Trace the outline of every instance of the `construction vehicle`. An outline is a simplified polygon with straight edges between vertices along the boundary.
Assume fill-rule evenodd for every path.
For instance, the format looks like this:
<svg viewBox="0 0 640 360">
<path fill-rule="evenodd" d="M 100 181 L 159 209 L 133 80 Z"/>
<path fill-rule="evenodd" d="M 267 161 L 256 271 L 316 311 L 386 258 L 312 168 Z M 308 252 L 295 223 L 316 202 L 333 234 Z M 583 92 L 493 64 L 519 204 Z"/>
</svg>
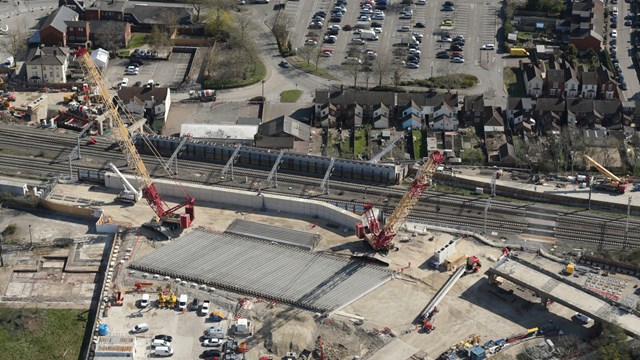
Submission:
<svg viewBox="0 0 640 360">
<path fill-rule="evenodd" d="M 116 285 L 116 290 L 114 294 L 113 300 L 113 304 L 117 306 L 121 306 L 123 305 L 124 297 L 124 293 L 120 290 L 120 286 L 118 285 Z"/>
<path fill-rule="evenodd" d="M 141 189 L 141 193 L 157 216 L 152 220 L 152 226 L 158 228 L 164 225 L 174 228 L 178 227 L 182 229 L 190 227 L 191 223 L 194 218 L 194 198 L 190 196 L 182 189 L 186 197 L 186 201 L 175 206 L 171 207 L 162 199 L 142 160 L 132 139 L 125 123 L 118 112 L 116 105 L 122 110 L 130 123 L 135 124 L 135 120 L 117 96 L 112 98 L 109 92 L 109 88 L 105 83 L 100 72 L 93 62 L 85 47 L 75 51 L 75 57 L 81 65 L 91 82 L 96 84 L 97 96 L 104 106 L 104 115 L 113 125 L 112 131 L 122 152 L 127 160 L 130 170 L 132 170 Z M 156 149 L 154 152 L 158 161 L 168 170 Z M 182 208 L 186 209 L 184 214 L 176 214 Z M 155 150 L 151 143 L 147 142 L 147 146 Z M 147 141 L 145 136 L 141 136 L 142 141 Z M 173 179 L 172 174 L 167 174 Z"/>
<path fill-rule="evenodd" d="M 563 274 L 566 275 L 572 275 L 575 269 L 575 265 L 572 263 L 570 263 L 566 265 L 566 266 L 562 271 Z"/>
<path fill-rule="evenodd" d="M 216 99 L 216 90 L 206 89 L 204 90 L 197 91 L 193 90 L 189 91 L 189 98 L 184 101 L 185 102 L 206 102 L 215 101 Z"/>
<path fill-rule="evenodd" d="M 316 348 L 314 352 L 315 352 L 317 356 L 315 357 L 318 358 L 320 360 L 325 360 L 325 354 L 324 349 L 323 340 L 321 336 L 318 336 L 316 342 Z"/>
<path fill-rule="evenodd" d="M 167 305 L 170 309 L 174 308 L 177 302 L 177 298 L 174 292 L 170 290 L 170 294 L 167 299 Z"/>
<path fill-rule="evenodd" d="M 435 330 L 435 325 L 434 327 L 433 323 L 435 316 L 439 311 L 437 307 L 434 307 L 432 311 L 428 312 L 430 313 L 422 319 L 422 327 L 424 332 L 428 334 L 429 333 L 434 330 Z"/>
<path fill-rule="evenodd" d="M 158 308 L 163 308 L 166 306 L 167 298 L 162 290 L 161 289 L 158 293 L 158 298 L 157 300 L 158 304 Z"/>
<path fill-rule="evenodd" d="M 480 270 L 481 266 L 481 264 L 480 259 L 475 256 L 469 256 L 466 261 L 465 274 L 476 273 Z"/>
<path fill-rule="evenodd" d="M 134 281 L 134 283 L 135 291 L 139 292 L 143 291 L 145 287 L 149 286 L 153 286 L 153 283 L 151 282 L 144 282 Z"/>
<path fill-rule="evenodd" d="M 375 251 L 386 253 L 390 250 L 395 250 L 396 247 L 393 241 L 397 231 L 405 221 L 407 217 L 419 200 L 422 194 L 428 185 L 439 164 L 443 161 L 443 155 L 439 152 L 435 151 L 429 157 L 419 170 L 414 180 L 407 191 L 400 200 L 394 211 L 386 222 L 383 228 L 381 227 L 372 204 L 368 204 L 364 206 L 365 217 L 367 221 L 368 230 L 362 223 L 357 224 L 356 229 L 356 234 L 359 239 L 365 239 Z"/>
<path fill-rule="evenodd" d="M 127 203 L 135 204 L 141 199 L 142 195 L 123 175 L 119 170 L 114 164 L 110 162 L 109 166 L 120 178 L 122 182 L 124 188 L 122 192 L 116 197 L 116 201 Z"/>
<path fill-rule="evenodd" d="M 601 165 L 588 155 L 583 155 L 584 159 L 591 165 L 595 168 L 609 180 L 606 182 L 596 184 L 595 189 L 621 194 L 625 193 L 626 187 L 626 181 L 618 177 Z"/>
</svg>

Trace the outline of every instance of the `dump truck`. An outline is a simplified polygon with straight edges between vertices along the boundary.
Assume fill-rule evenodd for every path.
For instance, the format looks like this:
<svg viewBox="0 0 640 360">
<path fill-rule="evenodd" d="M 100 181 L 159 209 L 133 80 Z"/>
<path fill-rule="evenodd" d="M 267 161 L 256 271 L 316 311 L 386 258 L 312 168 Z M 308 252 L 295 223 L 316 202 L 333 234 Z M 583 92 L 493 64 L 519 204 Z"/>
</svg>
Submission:
<svg viewBox="0 0 640 360">
<path fill-rule="evenodd" d="M 510 51 L 510 55 L 516 57 L 527 57 L 530 55 L 528 51 L 526 49 L 522 48 L 511 48 Z"/>
</svg>

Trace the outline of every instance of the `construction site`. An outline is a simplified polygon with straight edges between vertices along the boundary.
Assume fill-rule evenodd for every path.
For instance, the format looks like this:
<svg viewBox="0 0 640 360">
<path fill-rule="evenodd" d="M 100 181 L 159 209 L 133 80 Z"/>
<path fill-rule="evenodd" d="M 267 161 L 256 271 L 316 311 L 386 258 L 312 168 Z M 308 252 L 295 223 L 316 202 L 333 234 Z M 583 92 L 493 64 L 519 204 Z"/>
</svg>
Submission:
<svg viewBox="0 0 640 360">
<path fill-rule="evenodd" d="M 75 132 L 71 135 L 55 132 L 57 138 L 28 133 L 27 127 L 8 126 L 0 129 L 7 146 L 20 147 L 27 137 L 42 144 L 39 155 L 7 155 L 4 160 L 38 167 L 38 158 L 56 157 L 56 164 L 69 165 L 69 177 L 55 183 L 37 183 L 27 180 L 1 180 L 2 192 L 15 194 L 18 200 L 7 201 L 12 210 L 0 209 L 0 227 L 19 222 L 21 244 L 6 244 L 0 253 L 3 264 L 2 301 L 18 306 L 39 300 L 62 306 L 90 307 L 92 313 L 83 359 L 126 357 L 138 359 L 153 357 L 265 360 L 272 359 L 483 359 L 499 354 L 537 353 L 540 359 L 564 354 L 574 341 L 564 341 L 566 334 L 581 339 L 596 336 L 602 323 L 617 323 L 629 337 L 640 337 L 638 304 L 640 268 L 617 266 L 587 256 L 588 250 L 568 257 L 566 250 L 593 244 L 625 251 L 640 247 L 629 200 L 627 218 L 610 218 L 542 210 L 492 199 L 507 186 L 497 183 L 497 170 L 485 183 L 490 196 L 473 198 L 428 192 L 435 179 L 442 179 L 443 154 L 435 151 L 415 166 L 404 169 L 393 166 L 194 142 L 190 138 L 168 139 L 147 134 L 146 123 L 135 120 L 111 93 L 83 48 L 74 54 L 90 81 L 66 100 L 68 109 L 42 124 L 44 128 L 59 127 Z M 624 192 L 623 182 L 594 161 L 593 165 L 609 179 L 605 190 Z M 212 102 L 216 93 L 189 94 Z M 73 146 L 66 159 L 57 146 Z M 28 111 L 37 112 L 44 99 L 39 99 Z M 25 200 L 36 198 L 38 212 Z M 74 173 L 71 161 L 83 160 Z M 61 283 L 47 290 L 46 280 Z M 407 188 L 393 185 L 402 181 L 410 182 Z M 102 137 L 110 133 L 118 145 Z M 593 230 L 579 221 L 590 222 Z"/>
</svg>

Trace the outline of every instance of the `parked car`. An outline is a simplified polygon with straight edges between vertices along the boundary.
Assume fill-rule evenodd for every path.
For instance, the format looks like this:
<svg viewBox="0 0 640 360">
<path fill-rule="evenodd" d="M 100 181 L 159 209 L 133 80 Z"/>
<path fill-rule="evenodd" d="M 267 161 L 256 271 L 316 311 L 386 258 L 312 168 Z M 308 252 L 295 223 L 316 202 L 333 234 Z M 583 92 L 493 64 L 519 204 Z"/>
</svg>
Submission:
<svg viewBox="0 0 640 360">
<path fill-rule="evenodd" d="M 458 45 L 451 45 L 450 50 L 453 51 L 463 51 L 463 48 Z"/>
<path fill-rule="evenodd" d="M 147 323 L 142 323 L 134 326 L 130 331 L 131 334 L 136 334 L 148 331 L 149 329 L 149 327 Z"/>
<path fill-rule="evenodd" d="M 375 21 L 374 20 L 371 24 L 371 27 L 381 27 L 383 26 L 382 23 Z"/>
<path fill-rule="evenodd" d="M 153 339 L 152 342 L 152 346 L 155 347 L 170 347 L 172 343 L 162 339 Z"/>
<path fill-rule="evenodd" d="M 577 311 L 574 315 L 575 318 L 585 324 L 587 324 L 593 321 L 593 320 L 585 315 L 578 312 Z"/>
<path fill-rule="evenodd" d="M 440 24 L 440 26 L 449 26 L 447 27 L 453 26 L 453 20 L 450 19 L 447 19 L 443 20 Z"/>
<path fill-rule="evenodd" d="M 343 26 L 343 30 L 347 31 L 351 31 L 352 30 L 352 26 L 348 24 L 347 24 Z"/>
<path fill-rule="evenodd" d="M 412 69 L 417 69 L 419 68 L 419 64 L 417 63 L 411 62 L 407 62 L 405 66 L 407 67 L 405 68 Z"/>
<path fill-rule="evenodd" d="M 124 87 L 128 86 L 129 83 L 129 79 L 125 77 L 120 81 L 120 85 Z"/>
<path fill-rule="evenodd" d="M 612 30 L 611 33 L 611 37 L 613 38 L 617 38 L 617 30 Z"/>
<path fill-rule="evenodd" d="M 162 334 L 154 336 L 153 340 L 157 339 L 164 340 L 168 342 L 172 342 L 173 339 L 172 336 L 167 335 L 163 335 Z"/>
<path fill-rule="evenodd" d="M 452 62 L 457 63 L 463 63 L 465 62 L 463 58 L 459 57 L 453 57 L 451 60 Z"/>
<path fill-rule="evenodd" d="M 406 26 L 402 26 L 398 28 L 398 32 L 408 32 L 412 29 L 410 27 L 405 25 Z"/>
<path fill-rule="evenodd" d="M 483 46 L 482 44 L 481 50 L 493 50 L 495 49 L 495 45 L 493 44 L 484 44 Z"/>
<path fill-rule="evenodd" d="M 442 11 L 449 12 L 455 11 L 455 7 L 452 5 L 443 5 L 442 10 Z"/>
<path fill-rule="evenodd" d="M 353 38 L 351 43 L 355 45 L 365 45 L 366 43 L 366 41 L 360 38 Z"/>
<path fill-rule="evenodd" d="M 143 294 L 141 299 L 140 302 L 140 307 L 142 308 L 146 308 L 149 304 L 150 296 L 148 293 L 144 293 L 146 294 Z"/>
<path fill-rule="evenodd" d="M 208 314 L 210 307 L 210 301 L 208 300 L 204 300 L 206 301 L 203 301 L 200 311 L 200 315 L 205 316 Z"/>
<path fill-rule="evenodd" d="M 425 24 L 421 22 L 417 22 L 414 26 L 414 27 L 419 28 L 425 28 Z"/>
<path fill-rule="evenodd" d="M 284 60 L 279 63 L 279 65 L 280 67 L 285 68 L 289 68 L 290 66 L 290 64 L 285 60 Z"/>
<path fill-rule="evenodd" d="M 172 356 L 174 352 L 173 349 L 174 348 L 169 347 L 159 346 L 154 349 L 154 353 L 153 354 L 157 357 L 167 357 Z"/>
<path fill-rule="evenodd" d="M 449 54 L 446 52 L 439 52 L 436 54 L 436 58 L 441 59 L 449 59 Z"/>
<path fill-rule="evenodd" d="M 213 349 L 209 349 L 211 350 L 206 350 L 202 353 L 202 357 L 217 356 L 221 356 L 222 354 L 223 353 L 219 350 Z"/>
<path fill-rule="evenodd" d="M 440 42 L 452 42 L 453 40 L 452 38 L 444 36 L 442 36 L 435 41 Z"/>
<path fill-rule="evenodd" d="M 217 338 L 213 339 L 204 339 L 203 343 L 202 341 L 202 346 L 205 347 L 217 347 L 221 346 L 224 342 L 225 341 Z"/>
</svg>

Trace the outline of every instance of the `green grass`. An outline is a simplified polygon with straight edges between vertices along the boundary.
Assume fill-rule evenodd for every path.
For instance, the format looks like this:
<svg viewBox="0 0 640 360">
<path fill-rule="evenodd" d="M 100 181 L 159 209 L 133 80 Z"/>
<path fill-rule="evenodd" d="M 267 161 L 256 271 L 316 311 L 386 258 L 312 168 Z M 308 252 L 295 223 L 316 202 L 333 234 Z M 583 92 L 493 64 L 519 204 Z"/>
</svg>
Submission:
<svg viewBox="0 0 640 360">
<path fill-rule="evenodd" d="M 412 134 L 414 139 L 413 144 L 414 153 L 415 159 L 420 159 L 421 157 L 422 133 L 420 130 L 412 130 Z"/>
<path fill-rule="evenodd" d="M 205 88 L 210 89 L 226 89 L 242 87 L 253 84 L 257 83 L 265 77 L 266 73 L 266 69 L 264 63 L 256 55 L 255 60 L 255 70 L 252 76 L 245 80 L 228 81 L 204 80 Z"/>
<path fill-rule="evenodd" d="M 142 33 L 133 33 L 129 42 L 127 49 L 138 48 L 142 46 L 146 43 L 147 39 L 147 35 Z"/>
<path fill-rule="evenodd" d="M 303 91 L 295 89 L 297 90 L 286 90 L 280 93 L 280 102 L 293 103 L 295 103 L 300 97 Z"/>
<path fill-rule="evenodd" d="M 80 352 L 84 333 L 87 321 L 87 313 L 83 310 L 49 309 L 17 309 L 0 307 L 0 359 L 78 359 Z"/>
<path fill-rule="evenodd" d="M 358 155 L 364 155 L 364 154 L 366 150 L 366 133 L 364 129 L 360 129 L 355 131 L 354 138 L 354 158 L 358 158 Z"/>
<path fill-rule="evenodd" d="M 467 74 L 453 74 L 449 75 L 439 76 L 427 79 L 415 80 L 414 84 L 418 86 L 431 87 L 439 88 L 444 89 L 450 88 L 455 89 L 464 89 L 471 88 L 477 85 L 479 81 L 477 77 L 473 75 Z"/>
<path fill-rule="evenodd" d="M 503 80 L 505 85 L 507 89 L 507 93 L 511 96 L 520 97 L 525 97 L 526 93 L 524 85 L 524 81 L 522 72 L 520 68 L 505 67 L 503 73 Z"/>
</svg>

